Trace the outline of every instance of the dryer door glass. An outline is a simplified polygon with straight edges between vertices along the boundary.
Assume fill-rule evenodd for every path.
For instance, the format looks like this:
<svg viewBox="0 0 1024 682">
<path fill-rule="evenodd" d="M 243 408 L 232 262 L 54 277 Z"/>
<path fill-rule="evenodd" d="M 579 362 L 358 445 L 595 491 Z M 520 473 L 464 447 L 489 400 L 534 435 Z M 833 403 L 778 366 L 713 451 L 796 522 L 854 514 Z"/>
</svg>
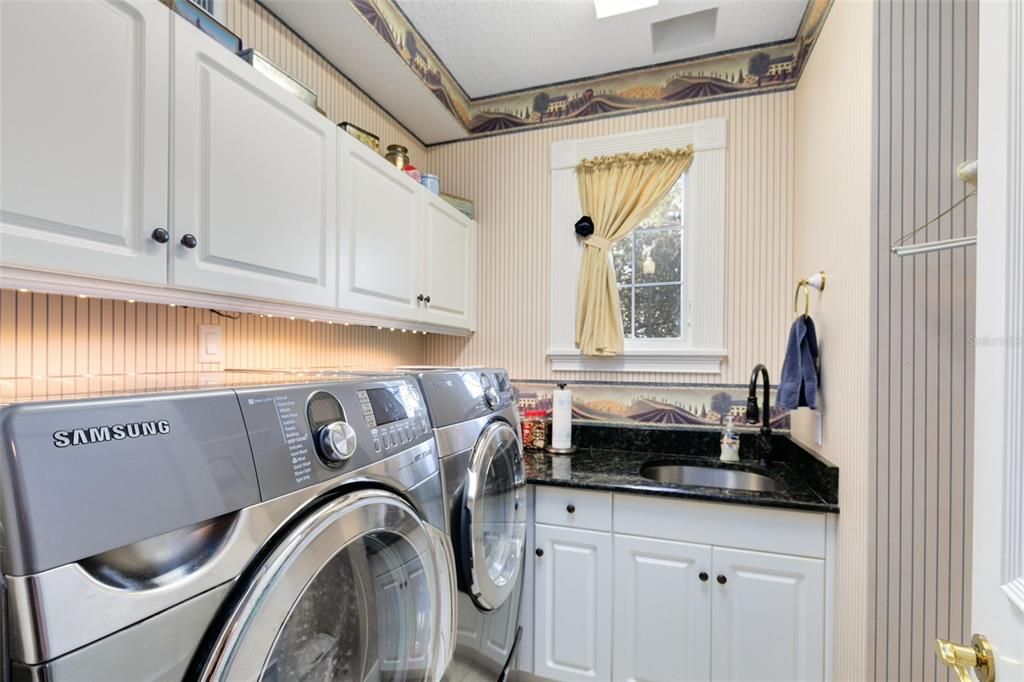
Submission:
<svg viewBox="0 0 1024 682">
<path fill-rule="evenodd" d="M 438 680 L 450 661 L 454 586 L 445 535 L 421 521 L 411 507 L 397 496 L 377 491 L 362 491 L 336 500 L 317 511 L 283 540 L 255 574 L 226 627 L 202 678 L 223 680 L 258 679 L 274 682 L 301 680 Z"/>
<path fill-rule="evenodd" d="M 479 607 L 488 611 L 500 607 L 516 589 L 523 566 L 526 528 L 526 480 L 522 449 L 515 430 L 505 422 L 494 422 L 484 430 L 470 459 L 465 488 L 462 546 L 470 555 L 462 557 L 469 562 L 464 568 L 469 577 L 468 586 L 471 595 Z"/>
</svg>

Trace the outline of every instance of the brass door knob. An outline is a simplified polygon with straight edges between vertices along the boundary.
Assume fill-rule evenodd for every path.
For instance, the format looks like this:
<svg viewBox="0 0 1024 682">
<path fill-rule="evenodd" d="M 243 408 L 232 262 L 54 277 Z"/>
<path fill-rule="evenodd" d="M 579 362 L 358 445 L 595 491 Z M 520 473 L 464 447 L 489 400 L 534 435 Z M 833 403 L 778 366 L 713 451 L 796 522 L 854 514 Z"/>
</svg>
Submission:
<svg viewBox="0 0 1024 682">
<path fill-rule="evenodd" d="M 996 682 L 995 665 L 995 659 L 993 650 L 985 635 L 973 634 L 971 646 L 965 646 L 940 639 L 936 640 L 935 648 L 939 661 L 955 670 L 961 682 L 971 682 L 970 668 L 976 670 L 978 682 Z"/>
</svg>

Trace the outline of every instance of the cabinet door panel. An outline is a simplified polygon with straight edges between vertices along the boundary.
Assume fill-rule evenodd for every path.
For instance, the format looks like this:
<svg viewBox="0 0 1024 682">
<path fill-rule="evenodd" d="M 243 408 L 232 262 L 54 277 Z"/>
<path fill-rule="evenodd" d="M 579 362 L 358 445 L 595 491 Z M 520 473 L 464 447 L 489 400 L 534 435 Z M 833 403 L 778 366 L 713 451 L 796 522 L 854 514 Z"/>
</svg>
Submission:
<svg viewBox="0 0 1024 682">
<path fill-rule="evenodd" d="M 389 164 L 382 158 L 346 134 L 340 134 L 338 140 L 340 185 L 339 306 L 346 309 L 413 321 L 418 320 L 421 314 L 417 296 L 423 293 L 419 279 L 421 254 L 419 243 L 422 221 L 420 189 L 412 180 Z"/>
<path fill-rule="evenodd" d="M 578 680 L 609 680 L 611 671 L 611 536 L 607 533 L 580 530 L 537 524 L 536 529 L 536 545 L 544 554 L 535 558 L 535 656 L 534 673 L 541 677 L 568 682 Z"/>
<path fill-rule="evenodd" d="M 726 576 L 726 584 L 715 583 L 712 588 L 712 681 L 770 681 L 822 680 L 824 672 L 824 561 L 816 559 L 738 550 L 713 548 L 714 575 Z"/>
<path fill-rule="evenodd" d="M 4 265 L 163 285 L 166 277 L 167 246 L 149 239 L 153 229 L 167 227 L 169 43 L 170 12 L 155 0 L 84 0 L 77 2 L 0 2 L 0 60 L 3 112 L 0 122 L 0 256 Z"/>
<path fill-rule="evenodd" d="M 699 573 L 712 571 L 712 549 L 708 546 L 617 535 L 614 539 L 615 650 L 614 655 L 614 680 L 679 682 L 691 680 L 704 682 L 710 673 L 711 581 L 700 581 Z"/>
<path fill-rule="evenodd" d="M 333 306 L 335 302 L 336 186 L 336 133 L 331 122 L 284 91 L 201 32 L 177 17 L 174 26 L 174 229 L 172 281 L 176 286 L 269 299 Z M 190 250 L 177 242 L 187 233 L 195 236 L 199 245 Z"/>
<path fill-rule="evenodd" d="M 444 201 L 431 196 L 427 200 L 424 227 L 424 286 L 425 292 L 431 299 L 424 309 L 424 321 L 468 329 L 475 328 L 476 276 L 476 224 Z"/>
</svg>

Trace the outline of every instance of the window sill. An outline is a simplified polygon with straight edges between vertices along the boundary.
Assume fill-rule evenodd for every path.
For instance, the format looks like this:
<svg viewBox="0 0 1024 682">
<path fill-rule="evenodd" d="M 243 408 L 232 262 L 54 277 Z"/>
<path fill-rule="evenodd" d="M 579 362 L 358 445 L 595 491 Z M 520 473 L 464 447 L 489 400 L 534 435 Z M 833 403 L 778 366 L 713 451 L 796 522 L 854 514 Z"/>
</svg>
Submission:
<svg viewBox="0 0 1024 682">
<path fill-rule="evenodd" d="M 667 350 L 629 350 L 626 355 L 607 357 L 582 356 L 577 349 L 559 350 L 548 350 L 548 356 L 551 360 L 553 371 L 645 372 L 701 374 L 721 374 L 721 361 L 728 355 L 724 349 L 687 349 L 671 351 Z"/>
</svg>

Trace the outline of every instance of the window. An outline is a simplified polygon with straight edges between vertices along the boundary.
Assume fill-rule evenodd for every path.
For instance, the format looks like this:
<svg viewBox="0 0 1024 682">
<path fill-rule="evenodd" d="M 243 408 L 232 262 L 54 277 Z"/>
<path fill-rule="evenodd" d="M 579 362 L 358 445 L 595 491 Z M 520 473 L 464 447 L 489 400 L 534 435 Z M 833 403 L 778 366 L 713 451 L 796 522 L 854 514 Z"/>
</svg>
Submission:
<svg viewBox="0 0 1024 682">
<path fill-rule="evenodd" d="M 612 253 L 620 297 L 624 336 L 628 339 L 682 339 L 684 332 L 684 275 L 683 270 L 685 173 L 657 208 L 628 237 L 617 242 L 612 249 Z"/>
<path fill-rule="evenodd" d="M 548 356 L 554 371 L 719 373 L 726 350 L 724 346 L 725 270 L 725 168 L 726 120 L 718 118 L 685 125 L 603 137 L 555 142 L 551 148 L 551 252 Z M 620 298 L 625 341 L 623 354 L 615 357 L 583 357 L 575 346 L 576 290 L 583 247 L 571 228 L 581 215 L 575 167 L 582 159 L 625 152 L 642 152 L 662 148 L 680 148 L 689 145 L 694 146 L 694 162 L 663 202 L 631 235 L 613 245 L 611 252 Z"/>
</svg>

